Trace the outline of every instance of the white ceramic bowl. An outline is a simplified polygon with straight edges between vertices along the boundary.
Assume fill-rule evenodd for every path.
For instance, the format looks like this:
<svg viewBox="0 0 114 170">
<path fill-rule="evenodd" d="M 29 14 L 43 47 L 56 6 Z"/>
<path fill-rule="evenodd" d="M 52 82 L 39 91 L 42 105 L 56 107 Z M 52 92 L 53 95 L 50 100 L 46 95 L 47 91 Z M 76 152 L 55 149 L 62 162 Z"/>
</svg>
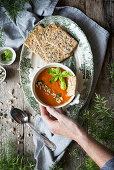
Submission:
<svg viewBox="0 0 114 170">
<path fill-rule="evenodd" d="M 14 62 L 16 58 L 16 54 L 14 50 L 12 49 L 14 48 L 6 47 L 1 47 L 0 50 L 0 64 L 3 65 L 10 65 Z M 12 55 L 12 60 L 8 62 L 9 61 L 2 61 L 1 56 L 1 55 L 6 49 L 10 50 L 12 52 L 13 56 Z"/>
<path fill-rule="evenodd" d="M 0 70 L 3 70 L 4 74 L 3 78 L 1 79 L 0 80 L 0 84 L 5 80 L 6 76 L 6 70 L 1 66 L 0 65 Z"/>
<path fill-rule="evenodd" d="M 52 64 L 48 64 L 45 66 L 40 68 L 37 72 L 33 78 L 32 85 L 32 91 L 33 95 L 35 98 L 37 102 L 46 107 L 47 105 L 40 100 L 36 94 L 35 89 L 35 83 L 38 76 L 44 69 L 51 67 L 58 67 L 62 68 L 67 71 L 69 71 L 74 77 L 75 75 L 72 70 L 68 68 L 69 67 L 62 65 L 64 64 L 56 63 L 50 63 Z M 74 96 L 72 96 L 69 101 L 64 104 L 57 106 L 53 106 L 54 108 L 58 108 L 63 107 L 67 105 L 73 100 Z"/>
</svg>

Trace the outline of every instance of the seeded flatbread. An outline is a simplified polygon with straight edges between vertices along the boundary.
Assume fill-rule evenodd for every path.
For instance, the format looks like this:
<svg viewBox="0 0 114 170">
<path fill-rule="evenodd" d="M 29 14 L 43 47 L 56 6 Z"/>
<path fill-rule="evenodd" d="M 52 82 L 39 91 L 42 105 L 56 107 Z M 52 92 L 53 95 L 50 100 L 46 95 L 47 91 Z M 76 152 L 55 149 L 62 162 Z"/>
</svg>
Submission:
<svg viewBox="0 0 114 170">
<path fill-rule="evenodd" d="M 46 58 L 46 57 L 41 48 L 37 40 L 36 39 L 36 38 L 32 32 L 24 42 L 25 45 L 37 55 L 39 56 L 44 60 L 45 59 L 45 62 L 49 62 L 44 58 Z"/>
<path fill-rule="evenodd" d="M 68 77 L 67 86 L 67 95 L 70 96 L 74 96 L 76 92 L 76 76 L 70 76 Z"/>
<path fill-rule="evenodd" d="M 42 27 L 43 29 L 42 30 L 38 30 L 40 29 L 38 28 L 42 26 L 37 25 L 39 26 L 36 27 L 36 31 L 34 33 L 36 36 L 38 41 L 40 42 L 41 46 L 45 43 L 44 42 L 48 43 L 54 46 L 56 47 L 54 48 L 59 48 L 63 53 L 64 54 L 69 54 L 69 56 L 72 54 L 73 50 L 77 47 L 78 43 L 77 41 L 66 32 L 60 27 L 58 26 L 54 23 L 53 23 L 48 26 L 44 28 Z"/>
<path fill-rule="evenodd" d="M 41 48 L 44 54 L 45 54 L 45 59 L 43 56 L 43 59 L 49 63 L 56 62 L 60 62 L 65 59 L 69 57 L 70 55 L 71 54 L 67 54 L 65 55 L 62 50 L 53 45 L 48 43 L 48 41 L 46 41 L 45 37 L 47 37 L 46 34 L 48 35 L 51 34 L 51 31 L 56 28 L 57 28 L 56 24 L 54 23 L 52 23 L 52 24 L 46 27 L 47 28 L 40 27 L 42 26 L 37 26 L 33 32 L 33 33 L 37 40 L 39 45 Z"/>
<path fill-rule="evenodd" d="M 61 28 L 59 27 L 54 23 L 53 23 L 48 26 L 44 28 L 39 24 L 32 32 L 25 41 L 24 44 L 35 53 L 41 57 L 45 62 L 49 63 L 56 62 L 60 62 L 69 57 L 72 53 L 76 47 L 78 43 L 77 42 L 74 38 L 73 38 Z"/>
<path fill-rule="evenodd" d="M 53 33 L 52 31 L 51 37 L 48 38 L 48 42 L 52 44 L 53 44 L 59 48 L 63 51 L 64 51 L 65 54 L 69 53 L 70 54 L 72 53 L 77 46 L 78 44 L 78 42 L 66 32 L 61 28 L 59 26 Z"/>
</svg>

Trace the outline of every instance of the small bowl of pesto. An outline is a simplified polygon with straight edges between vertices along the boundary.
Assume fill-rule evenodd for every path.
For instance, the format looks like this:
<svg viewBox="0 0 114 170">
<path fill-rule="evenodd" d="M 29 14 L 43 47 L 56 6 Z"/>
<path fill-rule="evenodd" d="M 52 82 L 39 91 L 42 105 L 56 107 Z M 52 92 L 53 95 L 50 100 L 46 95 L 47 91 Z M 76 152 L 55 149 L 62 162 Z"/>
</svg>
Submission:
<svg viewBox="0 0 114 170">
<path fill-rule="evenodd" d="M 0 68 L 0 83 L 1 83 L 5 80 L 6 76 L 6 71 L 1 65 Z"/>
<path fill-rule="evenodd" d="M 16 54 L 14 50 L 12 48 L 8 47 L 1 47 L 0 50 L 0 64 L 3 65 L 10 65 L 14 62 L 16 58 Z"/>
</svg>

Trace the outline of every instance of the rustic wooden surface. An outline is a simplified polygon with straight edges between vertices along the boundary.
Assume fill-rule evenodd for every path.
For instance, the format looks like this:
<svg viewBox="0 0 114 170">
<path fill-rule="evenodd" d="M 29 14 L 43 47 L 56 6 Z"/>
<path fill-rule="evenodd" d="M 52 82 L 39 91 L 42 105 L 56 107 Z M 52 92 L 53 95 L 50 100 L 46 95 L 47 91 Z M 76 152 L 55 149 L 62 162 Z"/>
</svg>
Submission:
<svg viewBox="0 0 114 170">
<path fill-rule="evenodd" d="M 11 97 L 7 90 L 14 89 L 14 96 L 18 99 L 14 100 L 11 101 L 13 101 L 12 105 L 32 114 L 31 120 L 34 121 L 34 117 L 35 115 L 34 111 L 30 108 L 23 95 L 22 88 L 18 87 L 17 83 L 19 83 L 19 73 L 18 69 L 19 65 L 19 59 L 20 51 L 18 51 L 17 56 L 15 63 L 10 66 L 5 67 L 7 71 L 7 76 L 6 81 L 1 84 L 0 87 L 0 100 L 3 104 L 4 105 L 0 105 L 0 113 L 2 113 L 7 114 L 6 118 L 0 119 L 0 142 L 4 142 L 8 140 L 14 141 L 17 146 L 18 150 L 18 152 L 22 154 L 26 152 L 31 152 L 32 154 L 30 159 L 33 160 L 34 146 L 32 138 L 32 132 L 28 127 L 20 125 L 17 125 L 15 122 L 11 123 L 9 122 L 10 116 L 9 112 L 10 110 L 10 104 L 9 106 L 7 102 Z M 111 83 L 109 79 L 106 78 L 109 77 L 108 63 L 109 64 L 114 61 L 114 1 L 108 0 L 60 0 L 62 1 L 58 2 L 57 6 L 72 6 L 78 8 L 84 12 L 84 13 L 95 21 L 110 32 L 110 38 L 108 44 L 106 55 L 102 70 L 95 91 L 102 96 L 106 97 L 107 100 L 110 107 L 113 107 L 112 96 L 112 92 Z M 65 162 L 63 166 L 63 170 L 70 170 L 68 169 L 74 170 L 76 165 L 73 162 L 68 153 L 67 151 L 62 160 L 62 162 Z M 9 130 L 13 127 L 15 128 L 14 134 Z M 78 164 L 82 161 L 83 157 L 80 158 L 82 159 L 77 160 L 77 164 Z M 73 144 L 73 148 L 78 147 L 74 142 Z M 20 141 L 19 143 L 17 142 Z"/>
</svg>

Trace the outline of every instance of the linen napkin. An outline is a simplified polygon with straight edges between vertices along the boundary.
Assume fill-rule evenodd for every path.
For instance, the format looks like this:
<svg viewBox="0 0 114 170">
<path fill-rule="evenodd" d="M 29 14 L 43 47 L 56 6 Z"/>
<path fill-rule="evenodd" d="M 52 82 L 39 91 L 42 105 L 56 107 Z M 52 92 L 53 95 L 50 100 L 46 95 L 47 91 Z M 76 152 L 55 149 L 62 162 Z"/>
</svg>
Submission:
<svg viewBox="0 0 114 170">
<path fill-rule="evenodd" d="M 91 46 L 94 58 L 94 79 L 92 88 L 87 103 L 88 104 L 90 100 L 96 85 L 102 66 L 106 51 L 109 34 L 105 29 L 101 27 L 95 22 L 85 15 L 84 13 L 77 9 L 72 7 L 67 6 L 63 7 L 55 7 L 58 1 L 59 0 L 36 0 L 33 4 L 32 6 L 28 3 L 25 4 L 25 9 L 24 11 L 20 13 L 21 17 L 18 17 L 15 22 L 10 19 L 7 12 L 4 13 L 5 9 L 1 7 L 0 14 L 0 28 L 4 30 L 5 45 L 17 49 L 21 46 L 28 33 L 33 27 L 40 19 L 40 15 L 46 17 L 52 15 L 59 15 L 67 17 L 71 19 L 79 25 L 86 35 L 89 42 Z M 36 170 L 47 170 L 53 167 L 54 164 L 61 159 L 65 151 L 65 150 L 72 140 L 58 135 L 52 135 L 48 128 L 39 115 L 36 117 L 35 126 L 36 130 L 38 130 L 52 141 L 56 145 L 57 149 L 53 152 L 50 151 L 39 138 L 36 134 L 34 134 L 33 138 L 36 148 L 34 156 L 35 156 L 36 162 Z"/>
</svg>

